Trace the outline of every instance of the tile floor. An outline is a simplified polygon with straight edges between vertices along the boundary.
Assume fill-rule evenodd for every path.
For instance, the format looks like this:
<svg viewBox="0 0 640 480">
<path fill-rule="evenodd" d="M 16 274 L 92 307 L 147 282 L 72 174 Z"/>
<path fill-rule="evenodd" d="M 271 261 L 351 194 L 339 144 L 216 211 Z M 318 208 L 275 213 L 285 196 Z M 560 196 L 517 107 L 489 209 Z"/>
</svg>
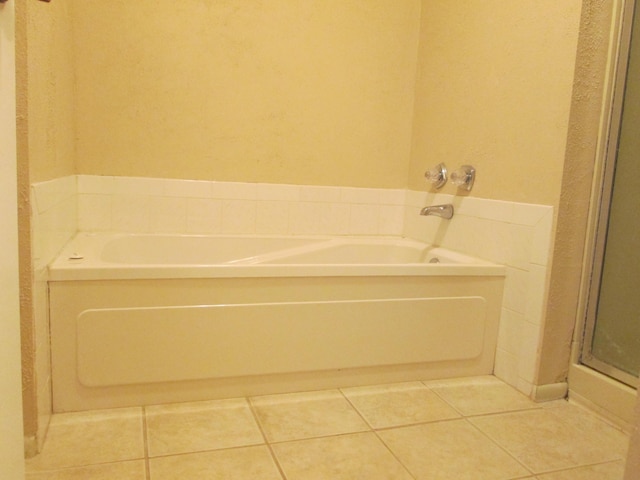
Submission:
<svg viewBox="0 0 640 480">
<path fill-rule="evenodd" d="M 54 415 L 43 452 L 27 462 L 27 480 L 117 479 L 124 480 L 247 479 L 265 480 L 446 480 L 497 480 L 520 479 L 555 480 L 622 480 L 628 436 L 581 407 L 562 401 L 538 405 L 492 376 L 339 389 L 326 391 L 131 408 Z"/>
</svg>

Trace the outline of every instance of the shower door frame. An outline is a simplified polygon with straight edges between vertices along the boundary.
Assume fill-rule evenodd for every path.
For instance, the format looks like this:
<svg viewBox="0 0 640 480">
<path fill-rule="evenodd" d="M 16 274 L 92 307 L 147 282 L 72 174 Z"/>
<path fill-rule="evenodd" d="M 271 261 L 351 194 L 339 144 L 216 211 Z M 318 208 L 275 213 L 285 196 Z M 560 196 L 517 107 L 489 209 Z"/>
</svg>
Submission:
<svg viewBox="0 0 640 480">
<path fill-rule="evenodd" d="M 625 1 L 620 32 L 617 44 L 616 58 L 613 70 L 613 89 L 606 105 L 610 113 L 603 128 L 605 144 L 599 179 L 594 182 L 594 189 L 596 193 L 592 207 L 595 222 L 592 239 L 592 246 L 590 256 L 590 280 L 587 293 L 585 320 L 580 363 L 610 377 L 634 388 L 638 388 L 640 382 L 638 378 L 595 357 L 592 352 L 592 347 L 596 324 L 609 223 L 609 217 L 613 193 L 618 147 L 619 146 L 625 95 L 635 7 L 635 1 Z"/>
</svg>

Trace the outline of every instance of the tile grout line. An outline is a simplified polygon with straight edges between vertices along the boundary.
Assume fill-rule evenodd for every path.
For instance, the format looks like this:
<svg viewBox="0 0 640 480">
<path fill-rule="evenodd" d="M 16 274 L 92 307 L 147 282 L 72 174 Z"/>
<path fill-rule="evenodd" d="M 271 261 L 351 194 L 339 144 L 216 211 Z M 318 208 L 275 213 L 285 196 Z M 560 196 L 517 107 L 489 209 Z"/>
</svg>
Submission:
<svg viewBox="0 0 640 480">
<path fill-rule="evenodd" d="M 438 398 L 441 400 L 450 407 L 456 412 L 460 415 L 460 418 L 465 418 L 465 416 L 463 412 L 450 402 L 448 401 L 441 395 L 435 390 L 428 385 L 427 386 L 427 381 L 421 381 L 422 385 L 423 385 Z"/>
<path fill-rule="evenodd" d="M 541 405 L 536 404 L 535 406 L 531 407 L 524 407 L 501 410 L 501 411 L 486 412 L 482 413 L 466 414 L 443 396 L 437 391 L 432 388 L 425 383 L 428 381 L 422 381 L 423 385 L 458 413 L 460 414 L 461 418 L 472 418 L 498 415 L 538 410 L 545 408 Z M 523 395 L 523 394 L 515 389 L 513 390 Z"/>
<path fill-rule="evenodd" d="M 364 422 L 369 428 L 370 432 L 375 430 L 374 428 L 366 418 L 351 401 L 345 393 L 344 393 L 342 388 L 338 388 L 338 390 L 342 396 L 355 412 Z"/>
<path fill-rule="evenodd" d="M 378 432 L 383 432 L 393 430 L 423 426 L 432 425 L 440 423 L 451 423 L 457 421 L 463 420 L 465 418 L 461 416 L 460 417 L 446 418 L 435 420 L 418 422 L 380 427 L 373 429 L 373 431 Z"/>
<path fill-rule="evenodd" d="M 435 390 L 428 385 L 423 381 L 422 383 L 439 398 L 461 415 L 460 419 L 464 420 L 466 424 L 470 425 L 488 439 L 499 448 L 512 458 L 526 470 L 530 472 L 531 475 L 536 475 L 532 470 L 525 465 L 495 440 L 490 437 L 473 423 L 468 419 L 484 416 L 493 416 L 505 413 L 511 413 L 530 410 L 535 410 L 535 408 L 528 409 L 526 408 L 508 411 L 506 412 L 492 412 L 483 414 L 467 415 L 450 402 Z M 542 408 L 541 406 L 536 408 Z"/>
<path fill-rule="evenodd" d="M 207 453 L 219 452 L 237 450 L 241 450 L 246 448 L 259 447 L 265 445 L 262 443 L 254 443 L 256 444 L 239 445 L 220 448 L 209 448 L 190 451 L 186 451 L 171 453 L 165 453 L 149 458 L 153 460 L 167 458 L 184 456 Z M 119 463 L 117 462 L 110 462 L 113 463 Z"/>
<path fill-rule="evenodd" d="M 488 439 L 491 443 L 495 445 L 520 465 L 532 475 L 539 475 L 521 461 L 505 447 L 486 433 L 472 422 L 466 417 L 464 417 L 465 422 L 477 431 L 483 436 Z M 526 476 L 521 478 L 527 478 Z"/>
<path fill-rule="evenodd" d="M 149 452 L 147 425 L 146 406 L 142 405 L 142 416 L 143 438 L 144 459 L 145 465 L 145 476 L 146 480 L 151 480 L 151 478 Z"/>
<path fill-rule="evenodd" d="M 404 470 L 412 479 L 417 480 L 417 479 L 405 464 L 397 456 L 393 451 L 379 435 L 377 429 L 370 424 L 364 416 L 351 401 L 345 393 L 344 393 L 342 388 L 338 388 L 341 394 L 349 404 L 370 428 L 370 430 L 384 447 L 401 466 Z"/>
<path fill-rule="evenodd" d="M 287 480 L 287 477 L 282 466 L 279 461 L 267 437 L 263 427 L 255 410 L 255 407 L 249 397 L 245 397 L 245 400 L 247 403 L 260 432 L 263 438 L 265 445 L 268 449 L 271 457 L 279 473 L 283 480 Z"/>
<path fill-rule="evenodd" d="M 402 467 L 412 479 L 417 480 L 417 478 L 401 460 L 378 433 L 374 428 L 373 433 L 385 448 L 392 456 Z"/>
<path fill-rule="evenodd" d="M 612 460 L 603 462 L 599 462 L 581 465 L 556 470 L 552 470 L 539 473 L 533 475 L 544 475 L 576 471 L 585 468 L 603 465 L 614 464 L 625 461 L 622 458 L 617 460 Z"/>
</svg>

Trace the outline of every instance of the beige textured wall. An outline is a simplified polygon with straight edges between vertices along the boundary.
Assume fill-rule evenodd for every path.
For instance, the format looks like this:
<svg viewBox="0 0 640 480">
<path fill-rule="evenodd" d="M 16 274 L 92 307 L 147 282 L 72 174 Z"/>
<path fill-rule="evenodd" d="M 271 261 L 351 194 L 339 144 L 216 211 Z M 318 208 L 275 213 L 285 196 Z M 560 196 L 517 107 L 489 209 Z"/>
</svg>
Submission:
<svg viewBox="0 0 640 480">
<path fill-rule="evenodd" d="M 75 174 L 75 141 L 73 127 L 74 103 L 73 41 L 69 15 L 70 1 L 59 1 L 48 4 L 40 2 L 27 2 L 28 54 L 28 86 L 29 163 L 31 182 L 38 182 Z"/>
<path fill-rule="evenodd" d="M 408 167 L 421 0 L 275 0 L 158 2 L 154 0 L 79 0 L 73 1 L 77 90 L 77 171 L 82 174 L 145 176 L 255 182 L 383 187 L 405 187 Z"/>
<path fill-rule="evenodd" d="M 571 345 L 577 313 L 590 199 L 602 107 L 613 6 L 613 0 L 585 0 L 582 13 L 570 123 L 560 202 L 557 218 L 556 234 L 545 327 L 538 383 L 547 384 L 567 381 Z"/>
<path fill-rule="evenodd" d="M 17 86 L 17 144 L 18 166 L 20 293 L 23 390 L 24 432 L 26 438 L 37 440 L 39 429 L 41 436 L 50 411 L 50 406 L 38 405 L 38 399 L 43 397 L 42 390 L 49 387 L 46 378 L 38 378 L 36 366 L 36 344 L 48 335 L 46 319 L 36 319 L 34 311 L 33 281 L 29 187 L 31 183 L 74 174 L 73 91 L 72 48 L 69 3 L 64 1 L 47 3 L 18 0 L 16 4 L 16 64 Z M 27 446 L 28 454 L 34 454 L 35 444 Z"/>
<path fill-rule="evenodd" d="M 581 0 L 533 0 L 513 2 L 501 0 L 423 0 L 420 58 L 418 70 L 409 187 L 418 190 L 428 189 L 423 178 L 424 171 L 442 161 L 452 170 L 465 163 L 477 167 L 477 180 L 471 195 L 484 198 L 554 205 L 558 204 L 565 149 L 581 4 Z M 455 187 L 449 184 L 441 191 L 455 194 Z"/>
<path fill-rule="evenodd" d="M 35 329 L 32 304 L 32 270 L 30 225 L 28 140 L 27 105 L 28 92 L 27 87 L 27 10 L 25 1 L 16 1 L 15 7 L 16 23 L 16 97 L 17 127 L 16 137 L 18 200 L 18 225 L 20 302 L 22 382 L 24 436 L 34 435 L 37 430 L 37 409 L 35 383 Z"/>
</svg>

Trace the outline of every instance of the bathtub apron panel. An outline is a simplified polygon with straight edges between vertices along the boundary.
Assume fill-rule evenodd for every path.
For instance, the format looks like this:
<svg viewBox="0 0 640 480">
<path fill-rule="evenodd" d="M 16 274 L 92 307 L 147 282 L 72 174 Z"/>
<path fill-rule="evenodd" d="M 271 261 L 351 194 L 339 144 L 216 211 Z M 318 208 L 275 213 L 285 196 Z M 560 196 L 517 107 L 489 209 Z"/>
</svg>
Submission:
<svg viewBox="0 0 640 480">
<path fill-rule="evenodd" d="M 101 387 L 262 375 L 471 359 L 480 356 L 483 349 L 486 321 L 486 301 L 479 297 L 368 300 L 327 302 L 298 302 L 242 305 L 177 306 L 157 308 L 95 309 L 81 312 L 77 319 L 77 365 L 79 382 L 86 387 Z"/>
</svg>

